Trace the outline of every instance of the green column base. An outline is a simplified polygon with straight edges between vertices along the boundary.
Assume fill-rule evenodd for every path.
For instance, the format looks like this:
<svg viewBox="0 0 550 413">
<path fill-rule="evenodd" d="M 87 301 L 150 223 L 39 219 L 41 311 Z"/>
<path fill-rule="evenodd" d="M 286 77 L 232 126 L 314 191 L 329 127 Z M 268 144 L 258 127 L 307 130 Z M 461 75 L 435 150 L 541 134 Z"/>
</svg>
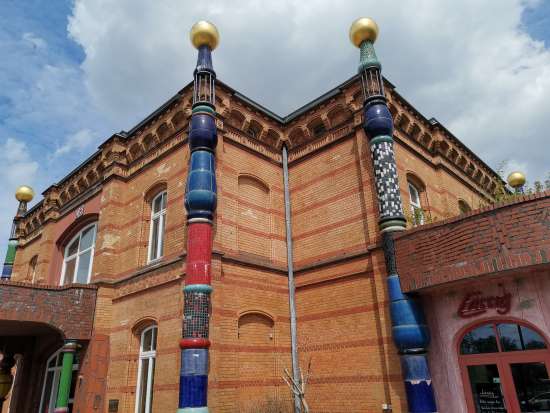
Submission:
<svg viewBox="0 0 550 413">
<path fill-rule="evenodd" d="M 54 410 L 55 413 L 64 413 L 69 411 L 68 406 L 69 396 L 71 385 L 74 356 L 78 345 L 77 345 L 76 341 L 67 341 L 62 350 L 63 355 L 61 373 L 59 381 L 58 392 L 55 409 Z"/>
</svg>

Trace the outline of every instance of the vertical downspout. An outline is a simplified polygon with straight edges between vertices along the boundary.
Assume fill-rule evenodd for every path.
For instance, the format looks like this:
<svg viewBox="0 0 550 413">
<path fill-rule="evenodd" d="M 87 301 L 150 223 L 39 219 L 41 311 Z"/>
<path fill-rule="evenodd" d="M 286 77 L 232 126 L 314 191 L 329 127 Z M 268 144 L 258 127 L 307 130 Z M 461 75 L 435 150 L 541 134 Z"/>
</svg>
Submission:
<svg viewBox="0 0 550 413">
<path fill-rule="evenodd" d="M 295 383 L 300 383 L 300 375 L 298 358 L 297 341 L 296 307 L 295 298 L 295 289 L 293 263 L 292 225 L 291 224 L 291 206 L 289 190 L 288 165 L 288 158 L 287 149 L 284 144 L 282 149 L 283 169 L 284 190 L 285 204 L 285 218 L 286 232 L 287 254 L 288 276 L 289 303 L 290 315 L 291 343 L 291 354 L 293 377 Z M 301 403 L 300 398 L 294 395 L 294 413 L 301 413 Z"/>
</svg>

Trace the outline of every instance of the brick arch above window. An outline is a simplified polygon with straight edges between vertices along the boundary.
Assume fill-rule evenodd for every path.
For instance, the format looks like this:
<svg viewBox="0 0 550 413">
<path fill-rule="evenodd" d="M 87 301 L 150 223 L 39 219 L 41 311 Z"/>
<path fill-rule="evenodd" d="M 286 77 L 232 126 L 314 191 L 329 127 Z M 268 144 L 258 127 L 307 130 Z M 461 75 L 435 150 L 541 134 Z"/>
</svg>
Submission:
<svg viewBox="0 0 550 413">
<path fill-rule="evenodd" d="M 417 188 L 419 192 L 423 192 L 426 191 L 426 186 L 424 182 L 416 173 L 409 171 L 406 173 L 406 177 L 407 181 L 413 185 Z"/>
<path fill-rule="evenodd" d="M 56 245 L 61 248 L 66 246 L 69 241 L 85 227 L 93 223 L 98 221 L 99 217 L 99 213 L 89 213 L 85 214 L 78 218 L 66 228 L 64 230 L 62 234 L 57 238 Z"/>
<path fill-rule="evenodd" d="M 160 193 L 164 191 L 167 191 L 167 181 L 165 180 L 159 180 L 161 181 L 157 181 L 152 184 L 143 192 L 144 196 L 144 200 L 149 203 Z"/>
<path fill-rule="evenodd" d="M 143 316 L 145 317 L 141 317 L 133 322 L 131 330 L 133 334 L 139 337 L 145 329 L 150 327 L 152 326 L 156 326 L 158 325 L 158 321 L 156 317 L 152 316 Z"/>
</svg>

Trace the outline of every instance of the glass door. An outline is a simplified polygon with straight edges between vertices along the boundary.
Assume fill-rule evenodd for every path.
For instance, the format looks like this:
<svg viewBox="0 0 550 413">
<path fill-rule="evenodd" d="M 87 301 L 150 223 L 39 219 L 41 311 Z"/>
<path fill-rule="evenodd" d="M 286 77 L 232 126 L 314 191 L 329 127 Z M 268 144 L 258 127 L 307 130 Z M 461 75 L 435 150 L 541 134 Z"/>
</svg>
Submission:
<svg viewBox="0 0 550 413">
<path fill-rule="evenodd" d="M 502 321 L 498 320 L 476 325 L 465 332 L 459 345 L 459 359 L 468 409 L 468 413 L 550 413 L 550 381 L 549 377 L 550 353 L 548 343 L 542 335 L 532 327 L 520 322 Z"/>
<path fill-rule="evenodd" d="M 471 365 L 467 366 L 468 376 L 471 387 L 474 405 L 476 413 L 508 413 L 501 383 L 501 378 L 497 364 L 482 364 L 480 365 Z"/>
<path fill-rule="evenodd" d="M 546 364 L 543 362 L 525 362 L 523 363 L 510 363 L 511 373 L 515 389 L 515 393 L 519 407 L 520 413 L 550 413 L 550 381 Z"/>
</svg>

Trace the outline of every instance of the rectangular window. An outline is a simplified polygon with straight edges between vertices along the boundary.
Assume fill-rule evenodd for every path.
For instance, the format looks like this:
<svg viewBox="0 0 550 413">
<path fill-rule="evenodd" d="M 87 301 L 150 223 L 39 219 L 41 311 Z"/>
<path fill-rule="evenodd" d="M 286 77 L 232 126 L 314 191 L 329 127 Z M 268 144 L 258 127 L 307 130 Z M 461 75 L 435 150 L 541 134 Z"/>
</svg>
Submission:
<svg viewBox="0 0 550 413">
<path fill-rule="evenodd" d="M 135 413 L 152 413 L 154 379 L 156 352 L 156 346 L 157 328 L 155 325 L 144 330 L 141 335 L 137 385 L 136 398 L 136 404 Z"/>
<path fill-rule="evenodd" d="M 148 262 L 156 260 L 163 256 L 164 238 L 166 212 L 167 194 L 166 192 L 162 192 L 154 198 L 151 204 L 151 223 L 149 241 Z"/>
</svg>

